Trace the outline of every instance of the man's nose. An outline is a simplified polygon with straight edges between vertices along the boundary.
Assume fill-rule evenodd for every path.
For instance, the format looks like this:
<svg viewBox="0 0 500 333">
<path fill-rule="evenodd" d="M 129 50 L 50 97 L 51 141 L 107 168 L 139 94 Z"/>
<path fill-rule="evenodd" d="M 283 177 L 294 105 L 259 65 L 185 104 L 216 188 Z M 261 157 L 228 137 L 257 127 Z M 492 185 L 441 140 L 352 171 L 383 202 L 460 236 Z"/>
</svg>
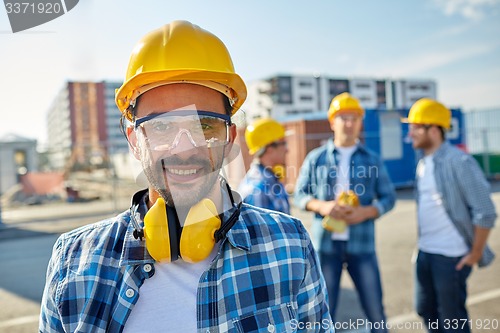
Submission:
<svg viewBox="0 0 500 333">
<path fill-rule="evenodd" d="M 197 146 L 192 137 L 189 131 L 182 129 L 177 135 L 173 143 L 173 146 L 171 150 L 171 154 L 176 155 L 180 155 L 189 157 L 195 154 Z"/>
</svg>

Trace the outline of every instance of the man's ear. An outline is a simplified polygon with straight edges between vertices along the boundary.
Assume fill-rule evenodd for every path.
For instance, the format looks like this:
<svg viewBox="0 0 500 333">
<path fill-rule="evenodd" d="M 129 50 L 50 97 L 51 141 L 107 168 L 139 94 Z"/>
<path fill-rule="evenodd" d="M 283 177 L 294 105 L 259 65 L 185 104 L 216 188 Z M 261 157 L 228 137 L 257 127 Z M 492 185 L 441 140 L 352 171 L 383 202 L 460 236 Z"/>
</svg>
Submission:
<svg viewBox="0 0 500 333">
<path fill-rule="evenodd" d="M 234 145 L 236 136 L 237 134 L 237 129 L 235 124 L 231 124 L 230 128 L 229 129 L 229 136 L 228 141 L 229 139 L 229 144 L 225 146 L 224 156 L 228 159 L 228 163 L 231 161 L 239 154 L 240 150 L 238 145 Z"/>
<path fill-rule="evenodd" d="M 137 160 L 140 160 L 140 150 L 138 146 L 137 137 L 135 132 L 132 126 L 128 126 L 126 129 L 126 134 L 128 143 L 131 150 L 134 156 Z"/>
<path fill-rule="evenodd" d="M 329 121 L 330 128 L 333 132 L 334 130 L 334 124 L 335 118 L 331 118 Z"/>
<path fill-rule="evenodd" d="M 237 129 L 235 124 L 231 124 L 230 128 L 229 129 L 229 140 L 231 144 L 234 143 L 237 133 Z"/>
</svg>

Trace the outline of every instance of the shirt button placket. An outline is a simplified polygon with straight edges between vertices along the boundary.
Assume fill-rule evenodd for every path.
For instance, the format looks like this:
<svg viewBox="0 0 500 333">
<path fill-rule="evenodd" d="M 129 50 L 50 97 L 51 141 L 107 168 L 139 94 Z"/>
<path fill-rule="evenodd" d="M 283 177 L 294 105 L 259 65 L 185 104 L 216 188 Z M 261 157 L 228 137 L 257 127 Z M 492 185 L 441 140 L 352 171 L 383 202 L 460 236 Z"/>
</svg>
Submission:
<svg viewBox="0 0 500 333">
<path fill-rule="evenodd" d="M 126 290 L 125 294 L 128 298 L 132 298 L 135 294 L 135 291 L 132 289 L 130 288 Z"/>
</svg>

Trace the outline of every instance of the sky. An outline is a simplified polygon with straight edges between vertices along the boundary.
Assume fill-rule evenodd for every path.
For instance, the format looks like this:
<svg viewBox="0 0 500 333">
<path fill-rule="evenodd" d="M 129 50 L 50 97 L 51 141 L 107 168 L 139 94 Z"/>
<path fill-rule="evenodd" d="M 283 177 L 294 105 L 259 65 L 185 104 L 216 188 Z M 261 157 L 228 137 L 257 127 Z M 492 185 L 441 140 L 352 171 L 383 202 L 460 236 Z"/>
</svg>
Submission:
<svg viewBox="0 0 500 333">
<path fill-rule="evenodd" d="M 230 52 L 237 72 L 247 83 L 279 74 L 314 74 L 358 78 L 406 78 L 431 79 L 437 81 L 437 98 L 449 107 L 459 107 L 466 111 L 500 107 L 500 0 L 309 0 L 255 0 L 249 1 L 219 0 L 81 0 L 75 8 L 55 20 L 22 32 L 12 33 L 5 9 L 0 7 L 0 137 L 10 133 L 38 140 L 39 146 L 45 143 L 47 130 L 46 119 L 48 110 L 56 95 L 67 81 L 84 81 L 123 80 L 131 51 L 138 40 L 146 33 L 174 20 L 188 20 L 213 33 L 223 40 Z"/>
</svg>

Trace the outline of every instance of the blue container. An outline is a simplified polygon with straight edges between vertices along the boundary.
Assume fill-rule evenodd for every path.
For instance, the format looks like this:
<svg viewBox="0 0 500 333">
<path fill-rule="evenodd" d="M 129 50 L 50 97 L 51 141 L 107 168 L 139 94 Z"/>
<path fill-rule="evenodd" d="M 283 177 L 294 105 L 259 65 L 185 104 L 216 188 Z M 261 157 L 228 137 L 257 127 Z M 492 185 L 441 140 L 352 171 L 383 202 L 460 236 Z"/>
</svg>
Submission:
<svg viewBox="0 0 500 333">
<path fill-rule="evenodd" d="M 381 156 L 391 179 L 397 188 L 409 187 L 414 185 L 417 159 L 417 153 L 413 148 L 408 133 L 408 124 L 400 122 L 400 118 L 408 116 L 408 110 L 391 111 L 381 110 L 366 110 L 366 115 L 364 121 L 364 142 L 366 146 Z M 452 129 L 446 136 L 451 143 L 460 147 L 465 147 L 464 122 L 463 114 L 460 109 L 452 109 Z"/>
</svg>

